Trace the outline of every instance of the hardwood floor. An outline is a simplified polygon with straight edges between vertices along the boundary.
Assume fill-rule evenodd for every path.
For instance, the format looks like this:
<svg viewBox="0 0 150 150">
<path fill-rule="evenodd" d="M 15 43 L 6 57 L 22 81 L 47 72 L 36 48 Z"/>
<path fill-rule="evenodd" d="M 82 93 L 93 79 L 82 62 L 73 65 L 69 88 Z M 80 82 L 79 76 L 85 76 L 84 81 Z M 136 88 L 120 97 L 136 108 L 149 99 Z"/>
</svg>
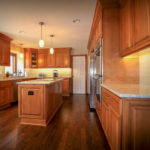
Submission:
<svg viewBox="0 0 150 150">
<path fill-rule="evenodd" d="M 58 111 L 53 119 L 47 127 L 43 127 L 26 125 L 20 125 L 18 116 L 17 105 L 14 106 L 6 110 L 0 111 L 0 150 L 12 150 L 10 149 L 17 150 L 109 150 L 109 147 L 98 119 L 95 112 L 90 112 L 88 105 L 88 100 L 87 102 L 88 97 L 85 95 L 74 95 L 64 99 L 64 103 L 60 110 Z"/>
</svg>

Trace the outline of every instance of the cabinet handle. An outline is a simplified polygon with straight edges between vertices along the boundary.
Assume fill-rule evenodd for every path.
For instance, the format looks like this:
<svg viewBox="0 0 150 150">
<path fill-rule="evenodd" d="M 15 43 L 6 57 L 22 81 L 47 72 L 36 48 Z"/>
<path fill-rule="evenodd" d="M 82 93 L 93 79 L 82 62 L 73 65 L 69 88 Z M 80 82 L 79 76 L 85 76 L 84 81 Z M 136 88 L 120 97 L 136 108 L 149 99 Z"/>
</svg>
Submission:
<svg viewBox="0 0 150 150">
<path fill-rule="evenodd" d="M 28 91 L 28 95 L 34 95 L 34 92 L 32 91 Z"/>
</svg>

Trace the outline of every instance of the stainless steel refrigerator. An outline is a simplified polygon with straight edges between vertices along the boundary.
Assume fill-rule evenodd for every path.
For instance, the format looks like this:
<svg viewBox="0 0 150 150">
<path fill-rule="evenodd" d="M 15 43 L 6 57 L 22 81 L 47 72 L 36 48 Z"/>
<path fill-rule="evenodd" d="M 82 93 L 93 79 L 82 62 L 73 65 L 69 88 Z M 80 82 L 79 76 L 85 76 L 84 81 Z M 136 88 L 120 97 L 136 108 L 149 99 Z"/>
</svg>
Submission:
<svg viewBox="0 0 150 150">
<path fill-rule="evenodd" d="M 96 98 L 99 102 L 101 106 L 102 104 L 102 88 L 101 86 L 103 82 L 103 39 L 101 38 L 97 44 L 96 50 L 91 54 L 90 61 L 90 102 L 89 100 L 90 109 L 95 109 L 94 99 Z"/>
</svg>

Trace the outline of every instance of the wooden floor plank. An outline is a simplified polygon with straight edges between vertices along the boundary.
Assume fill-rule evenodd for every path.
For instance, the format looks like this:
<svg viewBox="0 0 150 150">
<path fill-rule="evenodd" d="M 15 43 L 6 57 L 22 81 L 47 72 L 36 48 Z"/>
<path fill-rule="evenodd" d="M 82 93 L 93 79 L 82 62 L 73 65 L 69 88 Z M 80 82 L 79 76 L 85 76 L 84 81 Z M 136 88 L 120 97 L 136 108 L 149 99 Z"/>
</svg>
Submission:
<svg viewBox="0 0 150 150">
<path fill-rule="evenodd" d="M 18 117 L 17 105 L 2 111 L 0 111 L 0 150 L 39 150 L 109 150 L 109 147 L 105 137 L 97 116 L 95 112 L 90 112 L 88 104 L 88 97 L 85 95 L 74 95 L 63 99 L 64 103 L 60 110 L 56 114 L 55 116 L 47 127 L 43 127 L 26 125 L 20 125 L 20 120 Z"/>
</svg>

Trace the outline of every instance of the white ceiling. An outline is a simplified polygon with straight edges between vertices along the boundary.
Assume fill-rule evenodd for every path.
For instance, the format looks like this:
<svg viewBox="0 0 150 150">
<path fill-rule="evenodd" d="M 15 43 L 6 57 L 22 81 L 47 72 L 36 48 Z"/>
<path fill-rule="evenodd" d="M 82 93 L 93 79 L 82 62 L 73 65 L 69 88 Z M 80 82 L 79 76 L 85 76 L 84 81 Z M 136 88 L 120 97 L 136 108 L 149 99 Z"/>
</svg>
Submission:
<svg viewBox="0 0 150 150">
<path fill-rule="evenodd" d="M 50 33 L 55 35 L 53 42 L 54 47 L 73 47 L 74 50 L 83 50 L 87 49 L 87 45 L 91 27 L 97 0 L 39 0 L 0 0 L 0 32 L 4 33 L 10 36 L 14 39 L 14 43 L 23 43 L 25 47 L 33 47 L 38 48 L 38 44 L 40 37 L 40 27 L 38 23 L 43 20 L 46 24 L 43 27 L 43 38 L 45 42 L 45 47 L 51 47 L 51 38 L 49 37 Z M 73 24 L 72 20 L 77 18 L 81 20 L 79 24 Z M 19 33 L 20 31 L 24 31 L 24 33 Z"/>
</svg>

